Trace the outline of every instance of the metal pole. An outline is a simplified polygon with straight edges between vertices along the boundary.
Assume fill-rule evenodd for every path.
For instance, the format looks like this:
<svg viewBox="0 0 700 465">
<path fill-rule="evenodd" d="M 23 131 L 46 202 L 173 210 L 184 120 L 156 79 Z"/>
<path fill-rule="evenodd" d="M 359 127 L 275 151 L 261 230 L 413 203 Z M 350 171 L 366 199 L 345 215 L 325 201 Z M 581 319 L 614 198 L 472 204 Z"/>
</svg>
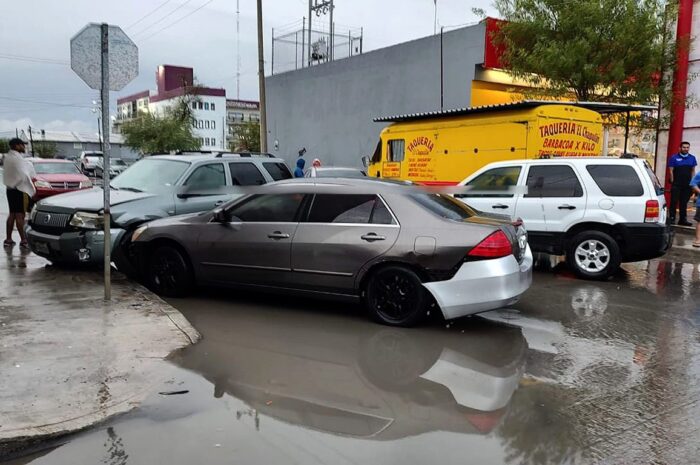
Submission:
<svg viewBox="0 0 700 465">
<path fill-rule="evenodd" d="M 626 115 L 625 130 L 625 139 L 624 146 L 623 155 L 626 155 L 628 147 L 629 129 L 630 115 L 630 111 L 627 111 Z"/>
<path fill-rule="evenodd" d="M 260 152 L 267 153 L 267 132 L 266 109 L 265 77 L 264 74 L 264 55 L 263 32 L 262 0 L 257 0 L 258 53 L 259 92 L 260 102 Z"/>
<path fill-rule="evenodd" d="M 32 130 L 31 126 L 28 126 L 29 134 L 30 138 L 31 152 L 32 157 L 35 157 L 35 150 L 34 146 Z"/>
<path fill-rule="evenodd" d="M 271 75 L 274 75 L 274 52 L 275 48 L 274 43 L 274 28 L 272 28 L 272 41 L 271 60 Z"/>
<path fill-rule="evenodd" d="M 306 49 L 305 50 L 306 22 L 306 18 L 303 18 L 302 35 L 302 44 L 301 59 L 301 63 L 302 69 L 305 65 Z M 295 36 L 295 45 L 297 41 L 296 35 Z"/>
<path fill-rule="evenodd" d="M 437 29 L 437 0 L 434 0 L 434 35 L 436 35 Z"/>
<path fill-rule="evenodd" d="M 361 27 L 360 42 L 360 54 L 364 53 L 363 52 L 363 27 Z"/>
<path fill-rule="evenodd" d="M 444 110 L 444 62 L 443 45 L 444 27 L 441 27 L 440 42 L 440 107 L 441 111 Z"/>
<path fill-rule="evenodd" d="M 98 126 L 98 139 L 100 147 L 100 149 L 104 154 L 104 147 L 102 135 L 102 131 L 101 127 L 102 125 L 101 120 L 101 116 L 97 116 Z"/>
<path fill-rule="evenodd" d="M 329 22 L 330 38 L 329 43 L 330 47 L 329 54 L 329 61 L 333 61 L 334 57 L 334 34 L 333 11 L 334 7 L 333 4 L 333 0 L 330 0 L 330 17 Z"/>
<path fill-rule="evenodd" d="M 309 0 L 309 24 L 308 37 L 307 48 L 308 46 L 307 54 L 308 66 L 311 66 L 312 62 L 311 46 L 312 24 L 312 0 Z"/>
<path fill-rule="evenodd" d="M 104 227 L 104 299 L 108 301 L 111 300 L 111 234 L 110 227 L 111 223 L 110 200 L 110 148 L 109 125 L 109 47 L 108 24 L 102 22 L 101 27 L 101 100 L 103 143 L 103 175 L 104 215 L 103 215 Z"/>
</svg>

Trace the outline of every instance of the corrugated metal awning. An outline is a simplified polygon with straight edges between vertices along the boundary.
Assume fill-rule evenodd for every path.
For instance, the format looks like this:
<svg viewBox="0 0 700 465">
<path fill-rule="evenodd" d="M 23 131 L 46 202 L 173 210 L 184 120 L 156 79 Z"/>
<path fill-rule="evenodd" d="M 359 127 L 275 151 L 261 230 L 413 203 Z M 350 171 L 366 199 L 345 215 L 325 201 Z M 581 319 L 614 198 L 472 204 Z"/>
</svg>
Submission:
<svg viewBox="0 0 700 465">
<path fill-rule="evenodd" d="M 616 113 L 622 113 L 644 111 L 656 111 L 658 107 L 649 105 L 635 105 L 615 103 L 593 102 L 574 102 L 558 101 L 536 100 L 524 100 L 516 102 L 474 107 L 467 107 L 455 109 L 418 113 L 406 114 L 375 118 L 373 122 L 401 122 L 414 120 L 440 118 L 490 112 L 505 111 L 533 108 L 544 105 L 566 105 L 580 107 L 592 110 L 604 115 Z"/>
</svg>

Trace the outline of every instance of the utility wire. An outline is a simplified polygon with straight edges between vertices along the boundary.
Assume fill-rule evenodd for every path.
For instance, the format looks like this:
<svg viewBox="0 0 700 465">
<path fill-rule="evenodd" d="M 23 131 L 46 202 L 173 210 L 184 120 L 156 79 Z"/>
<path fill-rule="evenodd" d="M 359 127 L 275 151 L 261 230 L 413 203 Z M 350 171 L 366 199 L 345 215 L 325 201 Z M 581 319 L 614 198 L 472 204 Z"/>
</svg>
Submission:
<svg viewBox="0 0 700 465">
<path fill-rule="evenodd" d="M 187 0 L 179 5 L 174 9 L 164 16 L 155 22 L 147 26 L 143 29 L 135 33 L 134 35 L 137 36 L 147 31 L 156 25 L 162 22 L 171 16 L 185 6 L 194 0 Z"/>
<path fill-rule="evenodd" d="M 20 61 L 36 63 L 58 65 L 68 66 L 69 62 L 68 61 L 28 56 L 8 54 L 4 53 L 0 53 L 0 59 L 3 59 L 15 61 Z"/>
<path fill-rule="evenodd" d="M 148 40 L 154 36 L 173 26 L 177 24 L 188 17 L 194 14 L 215 0 L 209 0 L 186 15 L 173 22 L 157 31 L 145 37 L 140 39 L 141 42 Z"/>
<path fill-rule="evenodd" d="M 76 104 L 66 103 L 53 102 L 33 100 L 29 99 L 16 98 L 12 97 L 0 96 L 0 99 L 21 102 L 27 103 L 48 105 L 64 107 L 88 108 L 92 108 L 92 106 Z"/>
<path fill-rule="evenodd" d="M 166 5 L 172 1 L 173 0 L 166 0 L 166 1 L 162 3 L 154 9 L 149 12 L 133 23 L 126 27 L 126 29 L 129 29 L 138 24 Z"/>
</svg>

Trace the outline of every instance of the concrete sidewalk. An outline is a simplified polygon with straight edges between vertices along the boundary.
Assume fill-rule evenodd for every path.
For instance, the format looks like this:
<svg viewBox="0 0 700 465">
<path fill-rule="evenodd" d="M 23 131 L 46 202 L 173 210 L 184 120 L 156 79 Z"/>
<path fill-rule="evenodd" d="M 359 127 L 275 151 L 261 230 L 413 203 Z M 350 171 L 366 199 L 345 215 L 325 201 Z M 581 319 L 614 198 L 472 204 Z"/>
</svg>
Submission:
<svg viewBox="0 0 700 465">
<path fill-rule="evenodd" d="M 113 299 L 111 303 L 104 303 L 100 272 L 57 269 L 40 257 L 14 249 L 0 251 L 0 395 L 0 457 L 22 444 L 51 436 L 73 432 L 134 408 L 150 392 L 153 385 L 161 381 L 159 373 L 167 365 L 163 360 L 169 353 L 198 341 L 200 335 L 179 312 L 142 287 L 117 274 L 113 280 Z"/>
</svg>

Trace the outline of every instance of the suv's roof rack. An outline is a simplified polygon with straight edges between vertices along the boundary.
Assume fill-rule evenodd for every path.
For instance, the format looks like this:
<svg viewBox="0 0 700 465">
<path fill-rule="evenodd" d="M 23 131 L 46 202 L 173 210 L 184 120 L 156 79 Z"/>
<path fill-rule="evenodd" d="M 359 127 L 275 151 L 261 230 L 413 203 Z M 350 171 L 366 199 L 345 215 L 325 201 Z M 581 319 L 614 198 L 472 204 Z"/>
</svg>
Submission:
<svg viewBox="0 0 700 465">
<path fill-rule="evenodd" d="M 216 158 L 222 158 L 225 156 L 243 157 L 247 158 L 254 157 L 275 158 L 275 156 L 271 154 L 267 153 L 249 152 L 220 152 L 216 154 Z"/>
</svg>

